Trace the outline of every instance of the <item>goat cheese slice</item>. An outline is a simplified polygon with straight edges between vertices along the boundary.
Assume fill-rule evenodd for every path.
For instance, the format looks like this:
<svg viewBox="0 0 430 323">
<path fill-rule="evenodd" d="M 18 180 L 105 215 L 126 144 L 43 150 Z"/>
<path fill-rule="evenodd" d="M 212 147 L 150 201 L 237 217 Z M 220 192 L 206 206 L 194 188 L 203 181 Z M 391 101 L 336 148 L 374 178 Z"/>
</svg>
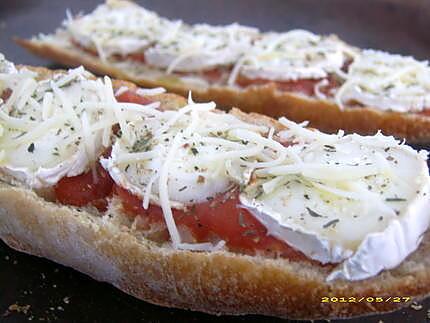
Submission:
<svg viewBox="0 0 430 323">
<path fill-rule="evenodd" d="M 160 68 L 167 69 L 168 73 L 175 71 L 182 72 L 187 72 L 207 70 L 220 66 L 227 66 L 232 65 L 245 53 L 250 50 L 251 46 L 252 40 L 258 36 L 258 30 L 254 28 L 241 26 L 237 24 L 233 24 L 225 26 L 212 26 L 205 24 L 199 24 L 191 26 L 185 25 L 175 30 L 175 34 L 160 40 L 152 47 L 145 51 L 145 57 L 147 64 Z"/>
<path fill-rule="evenodd" d="M 56 184 L 62 177 L 79 175 L 89 169 L 97 160 L 100 153 L 110 145 L 112 132 L 112 125 L 117 122 L 114 109 L 117 105 L 110 80 L 91 79 L 91 75 L 81 67 L 64 73 L 58 73 L 47 78 L 41 79 L 39 74 L 24 68 L 11 73 L 0 73 L 0 81 L 4 90 L 9 92 L 9 96 L 0 105 L 0 119 L 2 131 L 0 139 L 0 147 L 1 153 L 0 168 L 2 172 L 9 174 L 30 187 L 37 188 L 48 187 Z"/>
<path fill-rule="evenodd" d="M 430 68 L 427 61 L 418 61 L 411 57 L 391 54 L 385 52 L 373 50 L 363 50 L 353 63 L 349 67 L 348 73 L 344 75 L 345 81 L 336 94 L 335 99 L 339 106 L 359 104 L 383 110 L 402 112 L 418 112 L 430 108 Z"/>
<path fill-rule="evenodd" d="M 138 6 L 128 1 L 108 1 L 107 3 L 100 5 L 91 13 L 87 15 L 72 17 L 70 13 L 67 18 L 63 23 L 65 30 L 70 34 L 74 41 L 79 43 L 82 46 L 97 51 L 102 59 L 107 59 L 114 55 L 120 55 L 125 56 L 129 54 L 143 53 L 143 50 L 150 46 L 157 40 L 163 37 L 182 24 L 180 21 L 170 21 L 160 17 L 155 13 Z"/>
<path fill-rule="evenodd" d="M 183 243 L 173 217 L 172 208 L 181 209 L 194 204 L 208 201 L 218 194 L 224 193 L 233 185 L 248 183 L 251 173 L 247 163 L 260 162 L 265 163 L 270 161 L 282 145 L 270 142 L 262 136 L 270 130 L 264 126 L 249 124 L 230 114 L 214 111 L 215 103 L 193 103 L 190 97 L 187 105 L 176 111 L 161 111 L 140 121 L 130 123 L 128 138 L 122 137 L 114 143 L 110 157 L 100 161 L 116 183 L 142 199 L 143 208 L 148 208 L 149 203 L 161 206 L 174 248 L 201 250 L 213 250 L 214 246 L 210 243 L 191 244 Z"/>
<path fill-rule="evenodd" d="M 255 181 L 245 189 L 239 200 L 268 228 L 268 233 L 277 237 L 299 250 L 309 257 L 324 263 L 339 263 L 327 280 L 340 278 L 351 280 L 357 280 L 371 277 L 383 270 L 394 268 L 419 246 L 422 235 L 429 227 L 430 217 L 428 210 L 430 203 L 429 197 L 430 181 L 426 162 L 427 152 L 417 152 L 404 144 L 400 144 L 391 137 L 380 135 L 365 137 L 357 135 L 328 135 L 303 128 L 285 119 L 281 120 L 289 129 L 283 132 L 284 139 L 297 142 L 288 148 L 295 153 L 298 159 L 295 163 L 257 170 Z"/>
<path fill-rule="evenodd" d="M 269 33 L 262 35 L 260 39 L 255 42 L 251 51 L 247 53 L 239 63 L 239 73 L 252 80 L 258 78 L 280 81 L 294 81 L 302 79 L 318 79 L 327 77 L 331 73 L 341 73 L 341 70 L 345 63 L 356 55 L 355 51 L 352 47 L 348 46 L 334 36 L 320 36 L 304 30 L 294 30 L 284 33 Z"/>
</svg>

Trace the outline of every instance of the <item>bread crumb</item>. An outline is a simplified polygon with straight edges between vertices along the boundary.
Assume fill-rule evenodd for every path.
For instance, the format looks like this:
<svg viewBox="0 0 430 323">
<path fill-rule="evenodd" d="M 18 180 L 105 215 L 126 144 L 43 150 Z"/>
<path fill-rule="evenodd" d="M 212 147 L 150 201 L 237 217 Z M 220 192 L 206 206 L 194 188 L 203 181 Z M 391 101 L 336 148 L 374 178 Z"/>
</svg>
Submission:
<svg viewBox="0 0 430 323">
<path fill-rule="evenodd" d="M 422 305 L 415 303 L 417 302 L 412 302 L 412 304 L 410 306 L 411 308 L 417 311 L 421 310 L 423 307 Z"/>
<path fill-rule="evenodd" d="M 25 305 L 21 306 L 17 304 L 13 304 L 8 307 L 8 311 L 11 312 L 21 313 L 25 315 L 28 313 L 31 307 L 31 305 Z"/>
</svg>

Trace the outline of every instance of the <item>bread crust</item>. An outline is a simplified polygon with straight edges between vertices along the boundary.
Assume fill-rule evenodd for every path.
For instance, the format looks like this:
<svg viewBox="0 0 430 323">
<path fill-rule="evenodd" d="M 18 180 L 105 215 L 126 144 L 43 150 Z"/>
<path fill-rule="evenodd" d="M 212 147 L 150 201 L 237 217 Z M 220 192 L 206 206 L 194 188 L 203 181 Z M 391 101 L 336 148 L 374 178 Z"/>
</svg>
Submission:
<svg viewBox="0 0 430 323">
<path fill-rule="evenodd" d="M 194 99 L 201 101 L 214 101 L 222 108 L 237 107 L 246 112 L 256 112 L 275 118 L 283 116 L 296 122 L 309 121 L 311 126 L 325 132 L 336 132 L 339 128 L 351 133 L 355 132 L 364 135 L 371 135 L 380 130 L 387 135 L 392 135 L 401 139 L 405 138 L 411 144 L 425 144 L 430 142 L 430 117 L 422 115 L 380 111 L 369 107 L 340 109 L 335 103 L 311 98 L 295 93 L 279 91 L 273 84 L 252 86 L 242 89 L 224 86 L 214 86 L 206 88 L 199 88 L 186 83 L 171 82 L 167 80 L 154 80 L 134 77 L 119 69 L 103 62 L 98 58 L 74 46 L 64 47 L 56 46 L 43 41 L 20 39 L 14 39 L 18 44 L 39 56 L 44 57 L 68 66 L 74 66 L 83 65 L 88 69 L 96 73 L 103 75 L 107 74 L 119 79 L 126 79 L 144 87 L 154 87 L 161 86 L 172 92 L 186 96 L 191 89 Z"/>
<path fill-rule="evenodd" d="M 430 232 L 427 232 L 420 247 L 396 268 L 369 279 L 357 282 L 343 281 L 327 282 L 326 278 L 330 271 L 329 267 L 319 266 L 309 262 L 293 262 L 286 259 L 271 259 L 258 256 L 248 256 L 225 251 L 213 252 L 193 252 L 173 249 L 169 243 L 160 245 L 145 238 L 130 225 L 113 219 L 124 217 L 115 196 L 106 215 L 50 202 L 11 179 L 0 176 L 0 238 L 13 248 L 31 254 L 47 258 L 80 271 L 98 280 L 110 283 L 126 293 L 155 304 L 199 311 L 215 314 L 259 314 L 298 319 L 312 319 L 346 317 L 391 311 L 405 305 L 405 303 L 382 302 L 374 303 L 363 302 L 353 303 L 322 303 L 322 297 L 342 297 L 360 299 L 364 297 L 380 297 L 411 296 L 416 300 L 426 297 L 430 292 Z M 231 113 L 249 122 L 280 128 L 280 124 L 271 118 L 254 113 L 247 114 L 235 109 Z M 185 98 L 171 94 L 162 94 L 159 98 L 172 108 L 186 103 Z M 38 72 L 41 78 L 48 77 L 53 72 L 44 68 L 31 68 Z M 121 86 L 135 87 L 131 82 L 113 81 L 115 89 Z"/>
</svg>

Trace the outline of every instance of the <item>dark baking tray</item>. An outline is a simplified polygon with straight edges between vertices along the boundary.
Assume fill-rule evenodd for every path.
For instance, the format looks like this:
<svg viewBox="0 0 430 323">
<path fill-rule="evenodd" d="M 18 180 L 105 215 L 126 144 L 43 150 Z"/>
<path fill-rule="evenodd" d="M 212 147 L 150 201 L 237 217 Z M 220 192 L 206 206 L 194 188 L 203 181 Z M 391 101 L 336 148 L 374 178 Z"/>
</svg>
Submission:
<svg viewBox="0 0 430 323">
<path fill-rule="evenodd" d="M 335 33 L 345 40 L 360 47 L 377 48 L 427 59 L 430 55 L 430 1 L 426 0 L 259 0 L 219 0 L 215 1 L 191 0 L 172 1 L 164 0 L 138 1 L 168 17 L 181 18 L 188 22 L 207 22 L 213 24 L 222 24 L 234 22 L 256 26 L 264 30 L 287 30 L 293 28 L 306 28 L 318 33 Z M 16 252 L 0 242 L 0 322 L 46 321 L 51 322 L 194 322 L 208 321 L 213 322 L 283 322 L 281 320 L 258 316 L 230 317 L 218 317 L 192 312 L 158 307 L 133 298 L 104 283 L 97 282 L 73 270 L 42 259 Z M 10 1 L 0 0 L 0 51 L 16 63 L 54 66 L 48 62 L 30 55 L 11 41 L 11 36 L 28 37 L 40 32 L 50 32 L 60 24 L 68 7 L 73 13 L 92 10 L 101 1 L 20 0 Z M 349 320 L 350 323 L 367 322 L 384 322 L 413 323 L 430 322 L 428 315 L 430 299 L 421 303 L 423 307 L 407 308 L 394 313 Z M 7 310 L 12 304 L 30 305 L 27 311 L 21 307 L 22 313 Z"/>
</svg>

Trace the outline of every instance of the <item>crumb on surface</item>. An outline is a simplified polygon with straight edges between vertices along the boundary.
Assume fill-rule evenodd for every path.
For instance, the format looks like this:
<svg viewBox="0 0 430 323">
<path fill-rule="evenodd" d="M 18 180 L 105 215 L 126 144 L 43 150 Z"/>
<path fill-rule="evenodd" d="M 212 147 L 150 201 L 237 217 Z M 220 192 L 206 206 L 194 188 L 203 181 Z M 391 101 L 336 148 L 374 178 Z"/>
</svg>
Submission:
<svg viewBox="0 0 430 323">
<path fill-rule="evenodd" d="M 415 302 L 412 302 L 412 304 L 410 306 L 412 309 L 418 311 L 422 309 L 423 307 L 422 305 Z"/>
<path fill-rule="evenodd" d="M 11 304 L 2 316 L 5 317 L 10 315 L 15 312 L 15 313 L 27 315 L 29 313 L 31 306 L 32 305 L 20 305 L 17 303 L 13 304 Z"/>
</svg>

